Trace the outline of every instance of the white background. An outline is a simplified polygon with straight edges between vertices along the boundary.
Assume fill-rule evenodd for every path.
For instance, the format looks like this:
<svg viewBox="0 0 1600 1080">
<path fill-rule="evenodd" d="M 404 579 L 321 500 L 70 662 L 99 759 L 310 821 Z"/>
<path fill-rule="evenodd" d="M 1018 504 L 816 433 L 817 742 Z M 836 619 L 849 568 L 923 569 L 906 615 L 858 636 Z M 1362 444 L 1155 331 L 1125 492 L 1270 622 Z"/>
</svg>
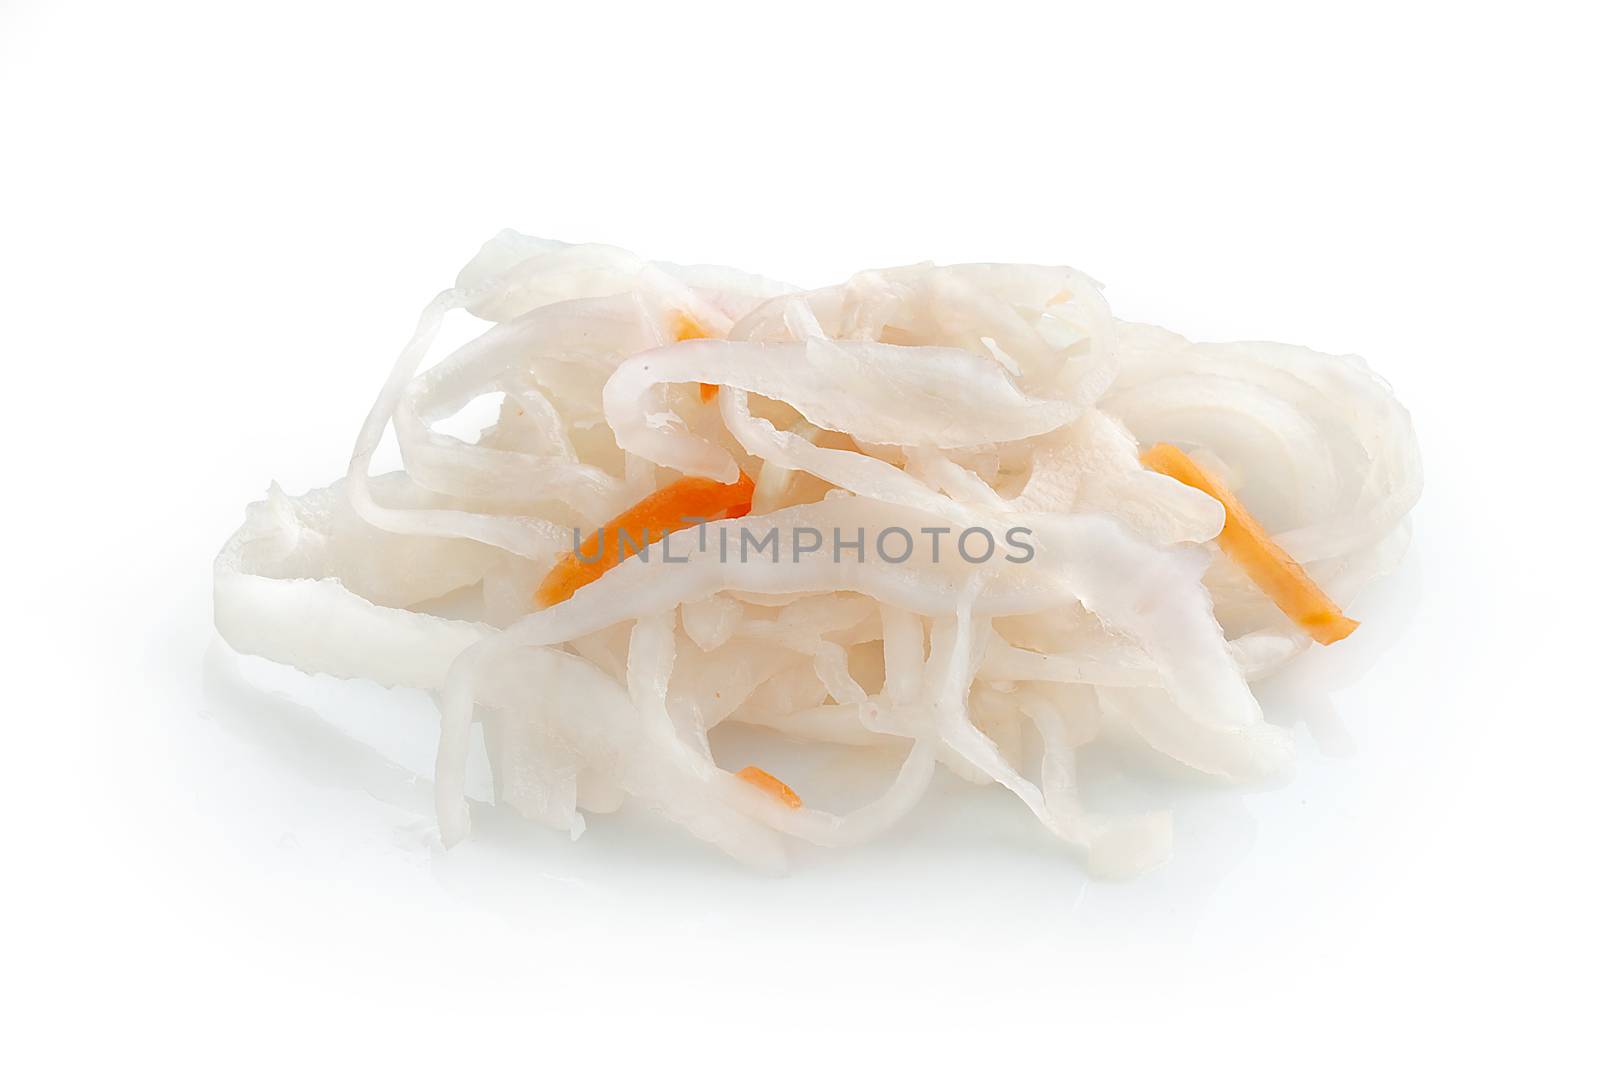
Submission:
<svg viewBox="0 0 1600 1080">
<path fill-rule="evenodd" d="M 578 1075 L 636 1069 L 765 1075 L 1033 1069 L 1085 1075 L 1378 1072 L 1470 1066 L 1548 1076 L 1592 1069 L 1595 961 L 1595 376 L 1596 200 L 1593 33 L 1546 5 L 960 5 L 601 5 L 53 4 L 0 2 L 0 312 L 5 370 L 6 686 L 1 1070 L 14 1077 L 152 1066 L 165 1075 L 437 1073 Z M 235 659 L 209 629 L 209 558 L 272 478 L 295 492 L 341 472 L 358 423 L 417 311 L 486 236 L 505 226 L 822 285 L 861 267 L 927 259 L 1070 262 L 1105 282 L 1115 310 L 1205 339 L 1270 338 L 1366 355 L 1413 410 L 1429 477 L 1407 563 L 1353 607 L 1363 631 L 1262 691 L 1272 717 L 1296 729 L 1299 776 L 1270 791 L 1153 786 L 1179 813 L 1175 860 L 1133 884 L 1090 883 L 1019 808 L 992 793 L 948 785 L 892 838 L 863 850 L 798 854 L 788 879 L 760 879 L 648 820 L 599 821 L 577 845 L 486 811 L 471 843 L 443 854 L 429 815 L 430 705 Z"/>
</svg>

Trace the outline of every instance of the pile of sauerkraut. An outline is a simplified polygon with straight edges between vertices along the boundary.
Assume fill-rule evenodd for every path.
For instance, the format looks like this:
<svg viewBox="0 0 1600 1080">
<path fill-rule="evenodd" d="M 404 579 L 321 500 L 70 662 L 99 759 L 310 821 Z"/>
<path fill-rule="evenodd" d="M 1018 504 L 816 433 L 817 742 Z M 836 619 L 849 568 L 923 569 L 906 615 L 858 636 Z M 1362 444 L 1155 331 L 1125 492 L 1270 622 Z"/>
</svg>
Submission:
<svg viewBox="0 0 1600 1080">
<path fill-rule="evenodd" d="M 1071 268 L 1017 265 L 914 266 L 866 272 L 811 292 L 724 268 L 653 263 L 609 246 L 558 243 L 505 232 L 488 242 L 425 311 L 360 431 L 345 479 L 295 498 L 273 487 L 216 559 L 215 623 L 232 647 L 312 671 L 438 691 L 443 712 L 434 786 L 444 843 L 467 835 L 466 766 L 475 723 L 481 724 L 498 802 L 577 837 L 585 819 L 634 799 L 749 864 L 780 869 L 787 836 L 826 846 L 864 841 L 886 830 L 918 803 L 939 764 L 974 783 L 1001 783 L 1097 874 L 1131 874 L 1164 858 L 1171 838 L 1168 814 L 1099 812 L 1079 798 L 1074 757 L 1095 738 L 1133 739 L 1199 772 L 1244 781 L 1279 771 L 1292 751 L 1285 731 L 1266 722 L 1248 684 L 1307 648 L 1309 639 L 1214 547 L 1224 510 L 1212 497 L 1140 465 L 1140 444 L 1177 442 L 1228 484 L 1279 543 L 1339 603 L 1399 558 L 1421 479 L 1409 415 L 1362 361 L 1274 343 L 1195 344 L 1162 329 L 1114 319 L 1094 281 Z M 539 608 L 535 587 L 579 538 L 677 477 L 739 478 L 755 481 L 749 515 L 700 525 L 670 560 L 633 556 L 553 606 Z M 881 748 L 895 763 L 877 797 L 851 807 L 792 806 L 716 761 L 707 733 L 727 721 L 760 726 L 797 739 Z M 971 560 L 921 544 L 891 561 L 870 541 L 859 554 L 733 558 L 722 541 L 739 529 L 939 533 L 1025 531 L 1032 558 Z M 482 334 L 436 362 L 428 354 L 443 319 L 458 308 L 488 323 Z M 498 419 L 472 440 L 443 430 L 447 421 L 486 395 L 498 403 Z M 371 476 L 372 456 L 392 426 L 404 471 Z M 685 318 L 705 335 L 679 341 Z"/>
</svg>

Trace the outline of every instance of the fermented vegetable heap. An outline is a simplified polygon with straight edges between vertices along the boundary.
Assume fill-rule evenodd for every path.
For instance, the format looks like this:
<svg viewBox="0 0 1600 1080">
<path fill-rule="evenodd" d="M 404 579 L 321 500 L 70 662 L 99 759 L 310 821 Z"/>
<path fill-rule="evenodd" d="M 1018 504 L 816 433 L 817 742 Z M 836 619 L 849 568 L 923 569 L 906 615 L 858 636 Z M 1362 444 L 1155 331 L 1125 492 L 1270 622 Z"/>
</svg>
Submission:
<svg viewBox="0 0 1600 1080">
<path fill-rule="evenodd" d="M 1292 753 L 1286 731 L 1266 723 L 1248 685 L 1316 642 L 1335 643 L 1357 626 L 1338 607 L 1401 556 L 1422 479 L 1408 414 L 1361 360 L 1266 343 L 1203 344 L 1112 316 L 1095 282 L 1071 268 L 1015 265 L 913 266 L 868 272 L 811 292 L 723 268 L 653 263 L 604 245 L 568 245 L 505 232 L 489 242 L 425 311 L 361 429 L 345 479 L 295 498 L 273 487 L 216 559 L 216 625 L 233 647 L 313 671 L 439 691 L 443 718 L 434 780 L 442 839 L 453 845 L 469 832 L 465 771 L 475 722 L 481 722 L 498 802 L 578 836 L 586 819 L 635 799 L 751 865 L 781 868 L 786 836 L 828 846 L 869 840 L 909 812 L 940 764 L 973 783 L 1001 783 L 1098 875 L 1130 875 L 1164 858 L 1171 840 L 1166 813 L 1103 813 L 1083 804 L 1075 784 L 1077 751 L 1099 737 L 1140 744 L 1198 771 L 1244 782 L 1279 771 Z M 716 761 L 707 733 L 727 721 L 874 751 L 887 762 L 882 793 L 857 806 L 822 808 L 755 763 Z M 479 336 L 431 365 L 427 353 L 444 317 L 458 308 L 490 324 Z M 444 427 L 486 396 L 499 415 L 473 439 Z M 392 426 L 404 471 L 371 476 L 372 456 Z"/>
</svg>

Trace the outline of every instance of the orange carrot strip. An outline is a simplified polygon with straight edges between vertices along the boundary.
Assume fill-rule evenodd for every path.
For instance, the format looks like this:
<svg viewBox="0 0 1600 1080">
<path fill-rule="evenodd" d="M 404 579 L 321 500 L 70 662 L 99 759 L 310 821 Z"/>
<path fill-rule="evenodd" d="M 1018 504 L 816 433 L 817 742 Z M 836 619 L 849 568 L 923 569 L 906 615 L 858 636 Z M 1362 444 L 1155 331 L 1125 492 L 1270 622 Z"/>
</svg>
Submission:
<svg viewBox="0 0 1600 1080">
<path fill-rule="evenodd" d="M 1328 645 L 1345 638 L 1360 624 L 1347 617 L 1294 559 L 1278 546 L 1224 485 L 1181 450 L 1168 444 L 1157 444 L 1140 455 L 1145 466 L 1204 492 L 1219 501 L 1226 510 L 1225 524 L 1217 539 L 1220 547 L 1279 608 L 1321 644 Z"/>
<path fill-rule="evenodd" d="M 686 312 L 674 312 L 673 330 L 675 341 L 709 338 L 714 336 L 705 329 L 703 325 Z"/>
<path fill-rule="evenodd" d="M 674 334 L 676 341 L 708 338 L 713 337 L 698 321 L 686 313 L 678 312 L 675 317 Z M 703 404 L 716 399 L 718 391 L 717 384 L 701 383 L 699 387 L 700 399 Z"/>
<path fill-rule="evenodd" d="M 791 808 L 801 808 L 803 804 L 798 795 L 788 786 L 767 772 L 755 766 L 746 766 L 734 774 L 739 778 L 768 793 Z"/>
<path fill-rule="evenodd" d="M 560 603 L 632 554 L 640 547 L 669 533 L 698 525 L 700 520 L 716 520 L 741 517 L 750 513 L 754 482 L 741 472 L 737 482 L 725 485 L 706 478 L 685 477 L 649 495 L 602 526 L 582 542 L 576 552 L 569 552 L 550 570 L 537 589 L 536 597 L 544 607 Z M 622 550 L 625 533 L 628 550 Z"/>
</svg>

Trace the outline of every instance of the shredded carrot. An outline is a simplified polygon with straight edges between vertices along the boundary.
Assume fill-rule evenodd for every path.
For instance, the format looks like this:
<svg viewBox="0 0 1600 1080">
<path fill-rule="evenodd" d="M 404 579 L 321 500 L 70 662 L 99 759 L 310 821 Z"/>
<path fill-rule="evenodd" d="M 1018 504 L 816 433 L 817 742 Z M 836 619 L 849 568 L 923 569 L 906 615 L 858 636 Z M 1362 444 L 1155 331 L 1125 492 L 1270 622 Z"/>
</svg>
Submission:
<svg viewBox="0 0 1600 1080">
<path fill-rule="evenodd" d="M 1219 546 L 1280 609 L 1321 644 L 1332 644 L 1348 636 L 1359 624 L 1348 618 L 1310 577 L 1303 567 L 1278 546 L 1224 485 L 1181 450 L 1168 444 L 1158 444 L 1145 451 L 1140 460 L 1148 467 L 1218 499 L 1226 511 L 1225 523 L 1218 537 Z"/>
<path fill-rule="evenodd" d="M 675 341 L 709 338 L 713 336 L 696 320 L 686 313 L 680 312 L 675 314 L 674 329 Z M 700 400 L 704 403 L 714 400 L 718 392 L 718 385 L 709 383 L 699 383 Z"/>
<path fill-rule="evenodd" d="M 798 795 L 788 786 L 767 772 L 755 766 L 746 766 L 735 774 L 738 778 L 747 782 L 771 795 L 791 808 L 801 808 L 803 804 Z"/>
<path fill-rule="evenodd" d="M 546 607 L 560 602 L 654 540 L 678 530 L 697 526 L 700 522 L 741 517 L 750 513 L 754 482 L 741 472 L 737 482 L 723 485 L 707 478 L 685 477 L 649 495 L 602 526 L 581 543 L 576 552 L 569 552 L 550 570 L 537 589 L 536 598 Z"/>
</svg>

